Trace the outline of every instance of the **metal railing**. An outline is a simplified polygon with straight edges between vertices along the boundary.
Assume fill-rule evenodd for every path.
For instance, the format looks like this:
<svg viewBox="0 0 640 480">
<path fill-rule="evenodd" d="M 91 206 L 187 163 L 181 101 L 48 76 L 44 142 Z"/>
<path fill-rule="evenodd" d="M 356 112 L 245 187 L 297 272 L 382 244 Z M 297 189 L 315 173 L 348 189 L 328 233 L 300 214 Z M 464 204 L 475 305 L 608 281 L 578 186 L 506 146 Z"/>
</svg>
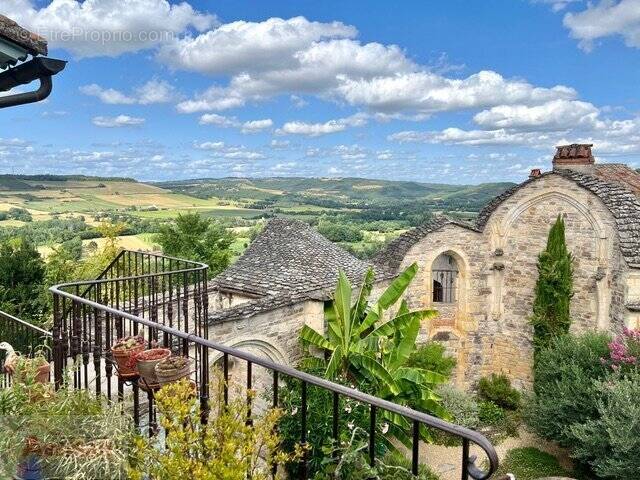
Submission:
<svg viewBox="0 0 640 480">
<path fill-rule="evenodd" d="M 51 361 L 51 346 L 52 336 L 51 332 L 16 317 L 0 310 L 0 341 L 8 343 L 18 354 L 29 357 L 35 354 L 37 349 L 43 348 L 43 352 L 47 359 Z M 4 388 L 10 385 L 11 377 L 5 369 L 5 362 L 8 351 L 0 348 L 0 388 Z"/>
<path fill-rule="evenodd" d="M 143 335 L 149 345 L 156 343 L 195 359 L 195 368 L 192 377 L 195 382 L 204 419 L 208 416 L 210 392 L 209 378 L 210 360 L 220 355 L 225 386 L 224 398 L 227 402 L 230 358 L 243 361 L 247 365 L 246 385 L 249 390 L 253 387 L 254 366 L 259 366 L 271 372 L 273 389 L 271 393 L 273 406 L 279 406 L 278 392 L 282 382 L 295 378 L 301 385 L 301 407 L 298 414 L 301 427 L 300 444 L 307 444 L 308 386 L 332 391 L 333 401 L 332 422 L 334 440 L 339 436 L 339 402 L 341 398 L 348 398 L 369 406 L 371 421 L 369 432 L 369 461 L 375 463 L 376 416 L 384 411 L 404 417 L 410 426 L 412 472 L 417 476 L 420 458 L 421 428 L 434 428 L 460 438 L 462 442 L 461 465 L 462 479 L 488 480 L 498 467 L 498 457 L 492 444 L 480 433 L 414 410 L 237 349 L 209 340 L 207 323 L 208 301 L 206 265 L 147 253 L 129 252 L 121 254 L 122 265 L 154 264 L 153 271 L 113 269 L 111 274 L 107 274 L 95 281 L 69 283 L 55 286 L 50 289 L 54 297 L 53 351 L 56 386 L 62 382 L 62 373 L 70 358 L 79 359 L 73 380 L 75 388 L 89 388 L 93 384 L 97 394 L 104 394 L 112 400 L 124 401 L 125 391 L 132 394 L 134 423 L 140 426 L 140 394 L 146 392 L 148 405 L 148 427 L 151 434 L 158 427 L 153 404 L 153 390 L 135 378 L 120 376 L 115 372 L 111 349 L 116 339 L 129 335 Z M 474 443 L 486 453 L 488 468 L 482 472 L 469 450 Z M 308 479 L 308 459 L 306 454 L 301 460 L 298 478 Z"/>
</svg>

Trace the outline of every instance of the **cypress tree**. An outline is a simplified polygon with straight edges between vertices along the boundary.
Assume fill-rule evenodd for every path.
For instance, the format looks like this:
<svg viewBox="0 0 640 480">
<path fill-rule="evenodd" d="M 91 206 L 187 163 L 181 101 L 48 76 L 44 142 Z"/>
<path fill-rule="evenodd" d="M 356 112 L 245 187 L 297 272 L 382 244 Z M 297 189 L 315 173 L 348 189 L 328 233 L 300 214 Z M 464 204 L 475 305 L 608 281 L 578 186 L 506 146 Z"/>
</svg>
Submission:
<svg viewBox="0 0 640 480">
<path fill-rule="evenodd" d="M 553 338 L 568 333 L 571 321 L 570 316 L 570 301 L 573 294 L 573 258 L 566 245 L 564 219 L 559 215 L 549 233 L 546 249 L 539 255 L 537 267 L 539 276 L 536 285 L 532 322 L 534 329 L 534 348 L 536 353 L 547 347 Z"/>
</svg>

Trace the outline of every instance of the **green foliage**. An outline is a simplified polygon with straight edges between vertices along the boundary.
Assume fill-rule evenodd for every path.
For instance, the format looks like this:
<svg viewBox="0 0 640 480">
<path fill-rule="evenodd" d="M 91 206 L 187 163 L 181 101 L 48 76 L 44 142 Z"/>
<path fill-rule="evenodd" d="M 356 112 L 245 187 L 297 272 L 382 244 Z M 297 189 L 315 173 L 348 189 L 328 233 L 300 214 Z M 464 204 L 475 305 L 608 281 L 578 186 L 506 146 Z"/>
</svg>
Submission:
<svg viewBox="0 0 640 480">
<path fill-rule="evenodd" d="M 349 439 L 340 449 L 330 451 L 324 460 L 320 469 L 311 478 L 315 480 L 439 480 L 437 476 L 426 465 L 420 465 L 417 478 L 412 475 L 410 461 L 400 451 L 386 453 L 382 458 L 377 457 L 374 467 L 369 464 L 367 435 L 366 431 L 356 427 L 351 434 Z"/>
<path fill-rule="evenodd" d="M 490 401 L 503 408 L 512 410 L 516 410 L 520 404 L 520 392 L 511 386 L 511 382 L 507 376 L 503 374 L 493 374 L 489 377 L 482 377 L 478 384 L 478 396 L 483 399 Z"/>
<path fill-rule="evenodd" d="M 363 234 L 360 229 L 349 224 L 337 223 L 321 218 L 317 226 L 317 230 L 328 239 L 334 242 L 349 242 L 351 243 L 363 241 Z"/>
<path fill-rule="evenodd" d="M 640 403 L 640 372 L 636 370 L 626 377 L 616 376 L 612 379 L 596 381 L 594 387 L 602 393 L 596 404 L 597 413 L 581 424 L 576 423 L 571 426 L 571 432 L 577 441 L 571 455 L 589 465 L 600 478 L 609 478 L 618 480 L 640 478 Z"/>
<path fill-rule="evenodd" d="M 549 344 L 554 337 L 568 333 L 571 321 L 570 316 L 570 301 L 573 294 L 573 256 L 568 252 L 565 240 L 565 227 L 563 218 L 559 215 L 549 233 L 546 249 L 538 257 L 538 279 L 536 283 L 533 307 L 533 315 L 531 319 L 534 329 L 534 344 L 536 355 Z"/>
<path fill-rule="evenodd" d="M 370 382 L 377 396 L 447 418 L 447 413 L 440 407 L 437 396 L 433 390 L 435 385 L 445 382 L 447 378 L 437 373 L 406 365 L 414 348 L 422 319 L 433 317 L 437 313 L 433 310 L 409 311 L 405 302 L 401 303 L 396 315 L 386 322 L 382 320 L 385 312 L 399 300 L 417 272 L 417 265 L 413 264 L 397 277 L 382 294 L 376 303 L 370 304 L 369 298 L 373 284 L 374 276 L 371 270 L 365 275 L 358 296 L 352 305 L 352 287 L 346 275 L 341 271 L 332 303 L 325 310 L 326 337 L 306 325 L 302 327 L 301 336 L 302 341 L 325 351 L 329 356 L 325 376 L 331 378 L 342 377 L 359 383 Z"/>
<path fill-rule="evenodd" d="M 202 262 L 208 264 L 210 276 L 214 276 L 226 268 L 229 264 L 231 256 L 230 246 L 233 242 L 233 236 L 227 232 L 225 228 L 216 222 L 203 218 L 197 213 L 178 214 L 174 224 L 166 224 L 161 227 L 156 240 L 162 247 L 165 254 L 171 256 Z"/>
<path fill-rule="evenodd" d="M 481 423 L 487 425 L 496 426 L 501 424 L 505 419 L 505 411 L 498 405 L 491 401 L 480 401 L 478 404 L 478 417 Z"/>
<path fill-rule="evenodd" d="M 0 473 L 3 478 L 13 478 L 18 464 L 30 455 L 36 456 L 46 478 L 62 478 L 76 480 L 105 479 L 124 480 L 127 456 L 126 447 L 131 437 L 131 419 L 124 415 L 118 404 L 109 404 L 102 398 L 96 398 L 88 390 L 77 390 L 66 385 L 58 391 L 53 390 L 52 385 L 34 382 L 32 373 L 19 370 L 35 367 L 27 362 L 19 362 L 15 376 L 24 380 L 0 391 L 0 414 L 3 420 L 0 424 L 0 449 L 3 453 L 0 459 Z"/>
<path fill-rule="evenodd" d="M 15 207 L 11 207 L 7 213 L 8 217 L 12 219 L 24 222 L 32 222 L 32 217 L 31 213 L 27 210 L 23 208 Z"/>
<path fill-rule="evenodd" d="M 479 416 L 479 408 L 478 404 L 472 396 L 465 392 L 460 390 L 449 384 L 443 384 L 436 390 L 441 398 L 441 405 L 451 414 L 453 423 L 469 428 L 474 429 L 478 427 L 480 421 Z"/>
<path fill-rule="evenodd" d="M 555 441 L 566 447 L 574 447 L 577 441 L 572 430 L 572 425 L 580 425 L 598 416 L 598 403 L 601 393 L 594 381 L 609 378 L 611 369 L 600 360 L 609 354 L 608 344 L 611 340 L 610 335 L 603 333 L 588 333 L 577 337 L 566 335 L 555 339 L 547 349 L 540 352 L 534 370 L 534 396 L 525 403 L 525 418 L 532 429 L 542 437 Z"/>
<path fill-rule="evenodd" d="M 431 340 L 429 343 L 420 346 L 412 353 L 407 362 L 407 366 L 419 368 L 439 373 L 449 379 L 456 364 L 456 360 L 454 357 L 447 355 L 445 347 L 441 344 Z"/>
<path fill-rule="evenodd" d="M 248 423 L 246 395 L 232 395 L 229 404 L 225 406 L 223 394 L 223 382 L 217 374 L 217 394 L 213 400 L 208 422 L 202 424 L 199 401 L 193 394 L 192 384 L 186 379 L 165 386 L 155 395 L 162 427 L 168 432 L 163 446 L 141 434 L 135 439 L 130 457 L 129 478 L 135 480 L 151 478 L 155 480 L 173 480 L 179 478 L 188 478 L 194 480 L 264 480 L 272 478 L 267 465 L 281 465 L 300 458 L 302 450 L 298 447 L 293 455 L 287 455 L 280 450 L 280 437 L 275 428 L 282 413 L 277 409 L 270 410 L 260 417 L 253 416 Z"/>
<path fill-rule="evenodd" d="M 307 424 L 313 427 L 308 430 L 307 439 L 309 450 L 307 454 L 311 476 L 321 470 L 323 463 L 334 447 L 332 424 L 333 396 L 330 391 L 308 385 L 307 394 Z M 290 379 L 287 385 L 280 388 L 279 393 L 280 404 L 284 413 L 278 424 L 278 430 L 283 440 L 283 447 L 285 451 L 292 451 L 301 437 L 301 424 L 300 420 L 301 410 L 301 383 Z M 369 427 L 370 414 L 368 406 L 340 397 L 339 402 L 339 441 L 345 443 L 349 441 L 354 428 L 358 427 L 364 429 Z M 325 370 L 325 365 L 314 358 L 307 358 L 297 367 L 304 371 L 321 377 Z M 389 448 L 393 448 L 382 433 L 385 420 L 378 418 L 376 451 L 377 455 L 383 455 Z M 287 467 L 290 478 L 297 478 L 299 466 L 290 463 Z"/>
<path fill-rule="evenodd" d="M 22 237 L 10 240 L 6 240 L 0 243 L 0 309 L 21 318 L 39 323 L 46 312 L 46 302 L 44 297 L 41 293 L 44 289 L 45 264 L 39 253 L 32 244 Z"/>
<path fill-rule="evenodd" d="M 536 480 L 542 477 L 567 477 L 571 475 L 559 465 L 558 460 L 553 456 L 534 447 L 524 447 L 509 450 L 505 458 L 501 463 L 499 468 L 495 475 L 497 479 L 509 473 L 513 474 L 517 480 Z"/>
</svg>

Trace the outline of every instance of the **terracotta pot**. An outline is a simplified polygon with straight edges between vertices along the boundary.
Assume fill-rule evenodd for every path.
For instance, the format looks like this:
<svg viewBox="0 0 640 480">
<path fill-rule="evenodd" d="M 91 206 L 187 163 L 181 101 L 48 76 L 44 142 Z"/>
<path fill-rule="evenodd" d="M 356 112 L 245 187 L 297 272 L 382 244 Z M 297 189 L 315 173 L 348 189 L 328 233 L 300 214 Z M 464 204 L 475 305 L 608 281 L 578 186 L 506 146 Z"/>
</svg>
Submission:
<svg viewBox="0 0 640 480">
<path fill-rule="evenodd" d="M 141 357 L 150 352 L 157 355 L 161 354 L 163 355 L 151 360 L 146 360 L 143 358 L 137 358 L 137 369 L 139 374 L 149 386 L 158 384 L 158 380 L 155 371 L 155 366 L 161 361 L 171 356 L 171 352 L 169 349 L 161 348 L 146 350 L 139 354 Z"/>
<path fill-rule="evenodd" d="M 47 363 L 42 365 L 37 368 L 37 373 L 35 379 L 36 383 L 49 383 L 50 377 L 50 372 L 51 368 L 49 363 Z"/>
<path fill-rule="evenodd" d="M 144 350 L 144 343 L 129 349 L 111 349 L 114 361 L 115 361 L 118 367 L 118 374 L 122 376 L 133 375 L 138 374 L 135 364 L 131 365 L 131 358 L 134 354 L 138 354 Z"/>
<path fill-rule="evenodd" d="M 175 382 L 190 375 L 193 365 L 193 360 L 187 357 L 187 361 L 186 365 L 180 368 L 175 368 L 168 370 L 160 368 L 163 362 L 158 362 L 155 367 L 155 372 L 158 382 L 162 386 L 171 383 Z"/>
</svg>

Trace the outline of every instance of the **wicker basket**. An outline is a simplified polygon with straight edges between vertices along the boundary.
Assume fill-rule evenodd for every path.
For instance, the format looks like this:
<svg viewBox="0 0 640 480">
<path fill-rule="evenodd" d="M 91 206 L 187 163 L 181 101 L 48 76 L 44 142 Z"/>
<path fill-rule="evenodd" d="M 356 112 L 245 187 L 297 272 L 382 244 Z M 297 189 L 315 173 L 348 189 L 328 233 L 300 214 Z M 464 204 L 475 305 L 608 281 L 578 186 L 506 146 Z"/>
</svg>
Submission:
<svg viewBox="0 0 640 480">
<path fill-rule="evenodd" d="M 146 360 L 142 358 L 137 358 L 137 367 L 140 377 L 142 377 L 148 386 L 152 386 L 158 384 L 158 380 L 155 371 L 155 366 L 161 361 L 171 356 L 171 352 L 169 349 L 161 348 L 146 350 L 139 355 L 143 355 L 148 352 L 162 352 L 163 356 L 162 357 L 150 360 Z"/>
<path fill-rule="evenodd" d="M 193 367 L 193 360 L 189 358 L 186 358 L 186 363 L 183 367 L 179 368 L 167 369 L 162 368 L 163 365 L 168 359 L 158 362 L 155 367 L 155 372 L 158 382 L 161 386 L 175 382 L 190 375 Z M 171 359 L 180 358 L 184 358 L 186 357 L 170 357 Z"/>
</svg>

